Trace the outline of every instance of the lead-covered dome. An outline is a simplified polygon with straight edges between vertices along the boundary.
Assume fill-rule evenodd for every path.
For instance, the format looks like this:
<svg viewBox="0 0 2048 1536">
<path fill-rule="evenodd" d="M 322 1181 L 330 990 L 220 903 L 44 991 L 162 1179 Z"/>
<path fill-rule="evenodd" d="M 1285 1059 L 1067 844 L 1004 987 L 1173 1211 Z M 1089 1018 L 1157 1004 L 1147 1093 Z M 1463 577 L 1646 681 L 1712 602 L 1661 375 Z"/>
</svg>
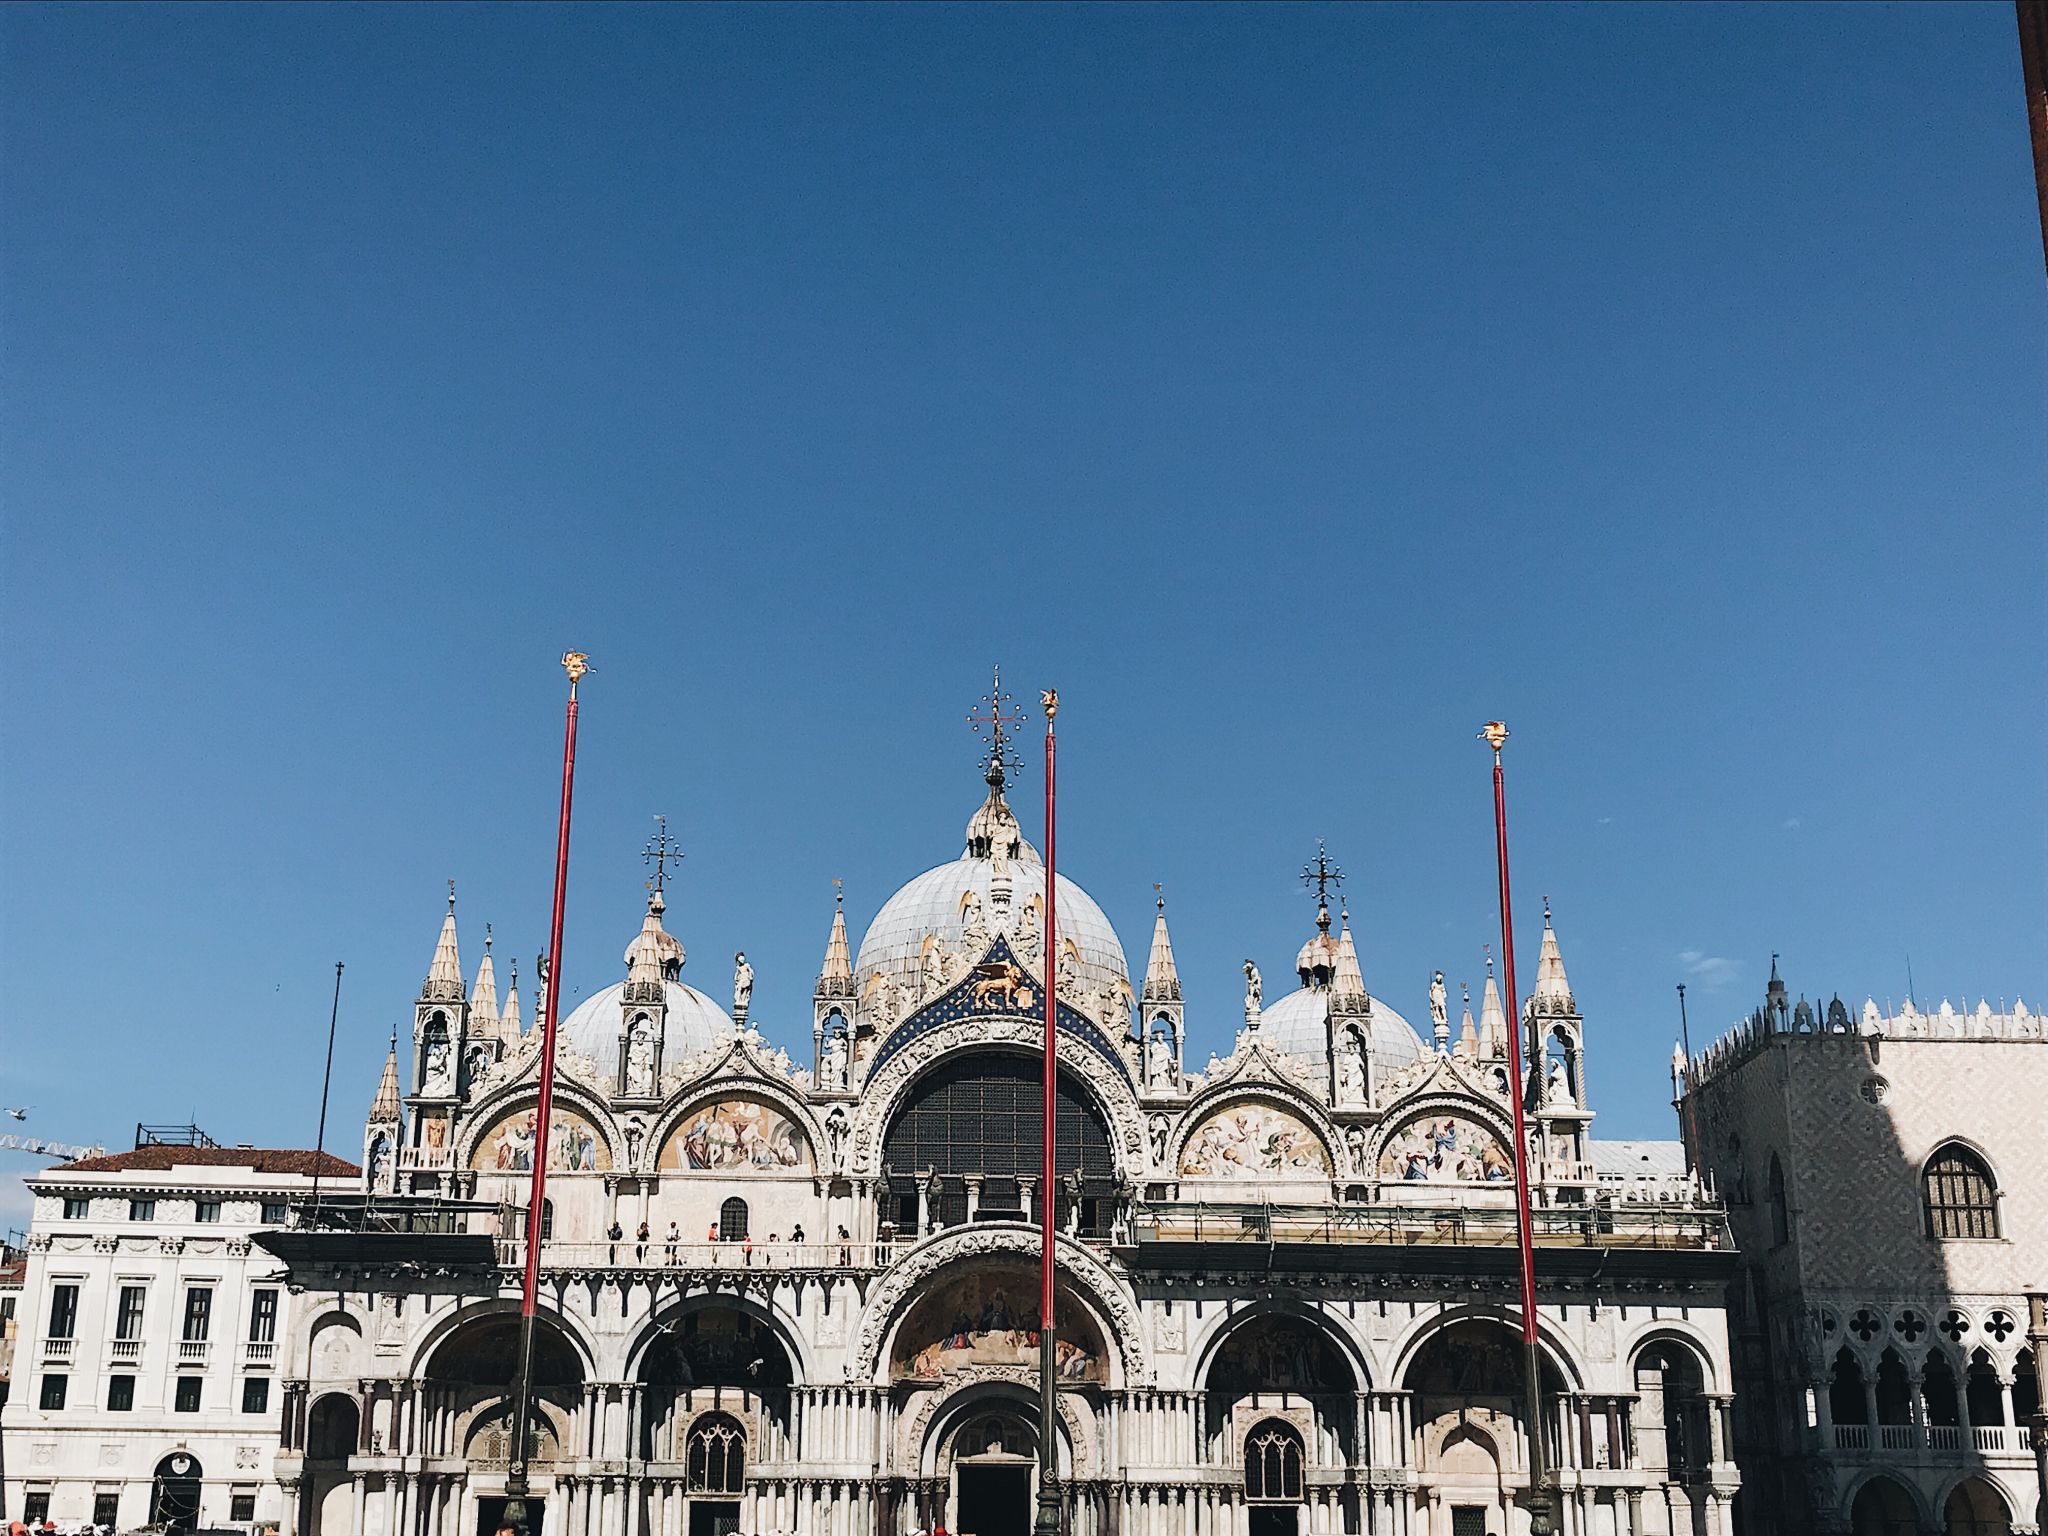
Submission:
<svg viewBox="0 0 2048 1536">
<path fill-rule="evenodd" d="M 666 1009 L 661 1058 L 665 1066 L 673 1066 L 731 1038 L 735 1026 L 728 1013 L 709 997 L 677 980 L 663 982 Z M 573 1050 L 594 1060 L 610 1081 L 620 1068 L 621 1038 L 628 1017 L 622 1006 L 627 984 L 620 981 L 583 1000 L 560 1025 L 560 1041 L 564 1049 Z"/>
<path fill-rule="evenodd" d="M 1319 1065 L 1328 1061 L 1327 1020 L 1331 993 L 1311 985 L 1289 994 L 1261 1010 L 1259 1034 L 1271 1046 Z M 1376 1074 L 1382 1077 L 1423 1059 L 1427 1052 L 1416 1032 L 1397 1011 L 1376 997 L 1369 1003 L 1369 1048 Z"/>
<path fill-rule="evenodd" d="M 875 977 L 915 997 L 926 941 L 933 936 L 948 947 L 959 947 L 970 924 L 978 923 L 988 934 L 1007 933 L 1015 946 L 1020 930 L 1041 929 L 1047 872 L 1037 851 L 1025 838 L 1002 794 L 1003 780 L 999 762 L 988 771 L 989 797 L 968 822 L 964 855 L 923 873 L 900 888 L 881 908 L 863 936 L 854 967 L 854 991 L 864 997 Z M 1094 901 L 1073 881 L 1057 876 L 1057 943 L 1063 953 L 1071 940 L 1077 953 L 1075 971 L 1079 985 L 1090 995 L 1129 981 L 1127 962 L 1112 925 Z"/>
</svg>

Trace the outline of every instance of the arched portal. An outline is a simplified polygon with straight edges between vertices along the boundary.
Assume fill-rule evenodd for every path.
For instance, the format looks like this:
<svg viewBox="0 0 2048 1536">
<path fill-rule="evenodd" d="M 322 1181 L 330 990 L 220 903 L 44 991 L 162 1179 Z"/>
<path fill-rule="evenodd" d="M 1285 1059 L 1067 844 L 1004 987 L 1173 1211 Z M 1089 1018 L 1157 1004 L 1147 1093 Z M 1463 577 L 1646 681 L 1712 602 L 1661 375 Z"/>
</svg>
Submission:
<svg viewBox="0 0 2048 1536">
<path fill-rule="evenodd" d="M 188 1452 L 180 1450 L 166 1456 L 157 1465 L 153 1482 L 150 1523 L 161 1525 L 166 1533 L 188 1532 L 196 1527 L 200 1514 L 203 1472 L 199 1461 Z"/>
<path fill-rule="evenodd" d="M 1965 1478 L 1950 1492 L 1944 1504 L 1944 1536 L 2011 1536 L 2011 1522 L 2005 1502 L 1998 1492 L 1982 1477 Z"/>
<path fill-rule="evenodd" d="M 521 1318 L 512 1311 L 479 1312 L 457 1323 L 429 1354 L 424 1367 L 423 1439 L 430 1455 L 461 1458 L 468 1463 L 468 1486 L 476 1496 L 479 1521 L 487 1530 L 504 1515 L 505 1483 L 518 1442 L 512 1379 L 519 1356 Z M 534 1317 L 531 1416 L 528 1422 L 530 1505 L 545 1504 L 553 1488 L 553 1465 L 565 1444 L 574 1445 L 582 1410 L 584 1373 L 582 1357 L 561 1324 L 543 1312 Z"/>
<path fill-rule="evenodd" d="M 914 1085 L 889 1123 L 881 1159 L 888 1174 L 881 1215 L 899 1232 L 912 1233 L 978 1220 L 1027 1219 L 1039 1202 L 1025 1200 L 1025 1185 L 1041 1175 L 1043 1144 L 1043 1067 L 1040 1058 L 1005 1052 L 979 1051 L 947 1058 Z M 1115 1209 L 1116 1174 L 1108 1123 L 1082 1082 L 1062 1069 L 1058 1081 L 1056 1136 L 1059 1166 L 1079 1181 L 1062 1190 L 1056 1201 L 1061 1226 L 1091 1235 L 1107 1232 Z"/>
<path fill-rule="evenodd" d="M 686 1462 L 691 1454 L 690 1437 L 700 1423 L 713 1416 L 737 1416 L 742 1423 L 772 1428 L 779 1437 L 789 1432 L 792 1384 L 798 1374 L 789 1349 L 773 1324 L 741 1306 L 713 1302 L 662 1318 L 655 1324 L 658 1334 L 641 1355 L 637 1376 L 644 1387 L 640 1455 L 653 1462 Z M 750 1455 L 758 1460 L 766 1454 L 762 1446 L 750 1445 Z"/>
<path fill-rule="evenodd" d="M 1326 1323 L 1314 1316 L 1282 1311 L 1251 1312 L 1219 1341 L 1203 1372 L 1206 1408 L 1204 1427 L 1215 1460 L 1226 1463 L 1237 1458 L 1248 1422 L 1269 1415 L 1295 1425 L 1303 1434 L 1303 1449 L 1309 1466 L 1342 1466 L 1350 1459 L 1349 1448 L 1355 1444 L 1356 1396 L 1365 1383 Z"/>
<path fill-rule="evenodd" d="M 346 1461 L 356 1450 L 361 1425 L 357 1401 L 345 1392 L 328 1392 L 313 1403 L 308 1416 L 303 1487 L 308 1536 L 351 1536 L 354 1518 L 353 1487 Z"/>
<path fill-rule="evenodd" d="M 1917 1536 L 1919 1521 L 1911 1495 L 1901 1484 L 1886 1475 L 1874 1477 L 1859 1489 L 1851 1505 L 1851 1536 Z"/>
<path fill-rule="evenodd" d="M 939 1402 L 922 1431 L 920 1492 L 912 1512 L 918 1525 L 930 1529 L 942 1522 L 947 1529 L 987 1536 L 1029 1536 L 1037 1492 L 1038 1398 L 1034 1389 L 1022 1379 L 972 1381 L 941 1386 Z M 1062 1477 L 1073 1476 L 1072 1424 L 1062 1421 L 1053 1457 Z"/>
<path fill-rule="evenodd" d="M 1420 1344 L 1406 1366 L 1401 1384 L 1411 1393 L 1413 1426 L 1417 1441 L 1411 1452 L 1420 1471 L 1418 1497 L 1426 1503 L 1438 1494 L 1454 1517 L 1473 1529 L 1505 1529 L 1508 1509 L 1516 1492 L 1525 1485 L 1530 1461 L 1526 1387 L 1526 1345 L 1515 1329 L 1499 1318 L 1467 1316 L 1439 1329 Z M 1548 1422 L 1550 1465 L 1559 1464 L 1556 1424 L 1547 1408 L 1566 1387 L 1555 1363 L 1547 1355 L 1542 1358 L 1540 1391 Z M 1478 1460 L 1482 1450 L 1490 1456 L 1491 1470 Z"/>
<path fill-rule="evenodd" d="M 1268 1418 L 1255 1423 L 1246 1436 L 1243 1450 L 1245 1499 L 1249 1508 L 1249 1536 L 1292 1536 L 1299 1530 L 1299 1513 L 1305 1490 L 1303 1441 L 1297 1427 L 1284 1419 Z"/>
</svg>

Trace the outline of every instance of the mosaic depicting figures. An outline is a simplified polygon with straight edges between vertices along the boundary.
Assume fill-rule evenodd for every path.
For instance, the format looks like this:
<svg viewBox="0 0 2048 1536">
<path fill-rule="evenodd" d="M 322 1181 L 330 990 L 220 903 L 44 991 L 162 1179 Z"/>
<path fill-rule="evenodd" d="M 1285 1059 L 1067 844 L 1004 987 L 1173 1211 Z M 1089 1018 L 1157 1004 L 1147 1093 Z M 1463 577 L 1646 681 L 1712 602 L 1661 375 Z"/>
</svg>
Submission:
<svg viewBox="0 0 2048 1536">
<path fill-rule="evenodd" d="M 1349 1391 L 1355 1378 L 1329 1339 L 1316 1328 L 1296 1318 L 1278 1316 L 1248 1322 L 1228 1336 L 1207 1378 L 1210 1392 L 1227 1401 L 1248 1393 L 1282 1391 L 1310 1392 Z"/>
<path fill-rule="evenodd" d="M 1296 1117 L 1276 1107 L 1263 1104 L 1239 1104 L 1219 1111 L 1203 1122 L 1186 1143 L 1181 1156 L 1180 1175 L 1195 1178 L 1259 1179 L 1297 1177 L 1329 1177 L 1331 1170 L 1329 1156 L 1316 1134 Z"/>
<path fill-rule="evenodd" d="M 895 1374 L 900 1378 L 931 1380 L 975 1366 L 1038 1367 L 1040 1346 L 1040 1316 L 1037 1278 L 1026 1271 L 1005 1268 L 959 1276 L 920 1303 L 898 1333 Z M 1061 1308 L 1061 1332 L 1054 1345 L 1058 1380 L 1068 1383 L 1100 1383 L 1108 1380 L 1100 1340 L 1074 1307 Z"/>
<path fill-rule="evenodd" d="M 1379 1176 L 1386 1180 L 1445 1183 L 1499 1183 L 1513 1180 L 1512 1164 L 1506 1150 L 1492 1131 L 1456 1115 L 1432 1115 L 1407 1124 L 1386 1143 L 1379 1160 Z"/>
<path fill-rule="evenodd" d="M 697 1110 L 670 1138 L 661 1157 L 661 1167 L 734 1172 L 808 1171 L 812 1165 L 807 1140 L 800 1128 L 771 1106 L 754 1100 L 730 1099 Z"/>
<path fill-rule="evenodd" d="M 608 1148 L 598 1131 L 577 1112 L 557 1106 L 550 1119 L 548 1168 L 554 1172 L 604 1172 L 612 1168 Z M 471 1165 L 475 1172 L 531 1172 L 537 1139 L 536 1112 L 531 1108 L 517 1111 L 500 1121 L 479 1143 Z"/>
</svg>

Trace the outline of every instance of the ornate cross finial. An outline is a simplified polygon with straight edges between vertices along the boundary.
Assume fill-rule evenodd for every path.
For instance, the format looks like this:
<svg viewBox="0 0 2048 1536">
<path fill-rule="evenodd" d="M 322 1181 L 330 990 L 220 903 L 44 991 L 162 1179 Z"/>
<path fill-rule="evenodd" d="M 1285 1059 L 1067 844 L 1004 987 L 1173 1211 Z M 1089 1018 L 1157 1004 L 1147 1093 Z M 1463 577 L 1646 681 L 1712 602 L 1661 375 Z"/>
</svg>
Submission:
<svg viewBox="0 0 2048 1536">
<path fill-rule="evenodd" d="M 490 952 L 493 940 L 492 925 L 487 922 L 484 943 L 484 947 L 487 954 Z"/>
<path fill-rule="evenodd" d="M 991 691 L 980 701 L 986 712 L 970 711 L 966 720 L 987 746 L 985 769 L 988 782 L 999 789 L 1009 772 L 1021 772 L 1021 759 L 1009 744 L 1005 731 L 1006 726 L 1020 725 L 1025 717 L 1020 713 L 1008 712 L 1007 707 L 1013 705 L 1012 696 L 1001 689 L 999 665 L 993 668 Z"/>
<path fill-rule="evenodd" d="M 841 878 L 835 877 L 832 882 L 835 890 L 835 905 L 843 906 L 843 890 Z"/>
<path fill-rule="evenodd" d="M 642 856 L 644 862 L 653 863 L 655 874 L 652 889 L 657 892 L 665 891 L 666 863 L 671 859 L 679 861 L 683 858 L 679 845 L 667 832 L 665 815 L 656 814 L 658 829 L 655 837 L 651 838 Z"/>
<path fill-rule="evenodd" d="M 1154 882 L 1154 886 L 1158 910 L 1163 914 L 1165 906 L 1163 894 L 1163 882 Z"/>
<path fill-rule="evenodd" d="M 1319 907 L 1327 908 L 1327 891 L 1332 886 L 1341 887 L 1344 877 L 1342 870 L 1328 858 L 1323 840 L 1319 838 L 1315 860 L 1304 866 L 1301 878 L 1304 885 L 1315 889 Z"/>
<path fill-rule="evenodd" d="M 447 901 L 450 913 L 454 911 L 456 903 L 456 881 L 451 878 L 447 881 L 448 891 Z"/>
</svg>

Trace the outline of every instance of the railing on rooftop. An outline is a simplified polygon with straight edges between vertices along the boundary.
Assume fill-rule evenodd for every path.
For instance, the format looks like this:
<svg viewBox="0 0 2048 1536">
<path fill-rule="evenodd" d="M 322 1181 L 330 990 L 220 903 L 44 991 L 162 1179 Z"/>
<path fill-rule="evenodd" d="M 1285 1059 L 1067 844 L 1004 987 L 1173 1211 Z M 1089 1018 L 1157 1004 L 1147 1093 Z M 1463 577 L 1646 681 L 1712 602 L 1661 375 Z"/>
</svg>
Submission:
<svg viewBox="0 0 2048 1536">
<path fill-rule="evenodd" d="M 201 1148 L 216 1148 L 221 1145 L 195 1124 L 153 1126 L 137 1123 L 134 1146 L 138 1149 L 149 1146 L 167 1146 Z"/>
<path fill-rule="evenodd" d="M 1510 1247 L 1518 1241 L 1515 1210 L 1384 1204 L 1331 1207 L 1158 1202 L 1140 1206 L 1134 1224 L 1138 1243 L 1165 1242 L 1291 1244 L 1451 1244 Z M 1724 1216 L 1717 1208 L 1698 1206 L 1688 1210 L 1657 1204 L 1597 1204 L 1532 1210 L 1532 1236 L 1537 1246 L 1645 1247 L 1671 1249 L 1720 1249 L 1729 1246 Z"/>
</svg>

